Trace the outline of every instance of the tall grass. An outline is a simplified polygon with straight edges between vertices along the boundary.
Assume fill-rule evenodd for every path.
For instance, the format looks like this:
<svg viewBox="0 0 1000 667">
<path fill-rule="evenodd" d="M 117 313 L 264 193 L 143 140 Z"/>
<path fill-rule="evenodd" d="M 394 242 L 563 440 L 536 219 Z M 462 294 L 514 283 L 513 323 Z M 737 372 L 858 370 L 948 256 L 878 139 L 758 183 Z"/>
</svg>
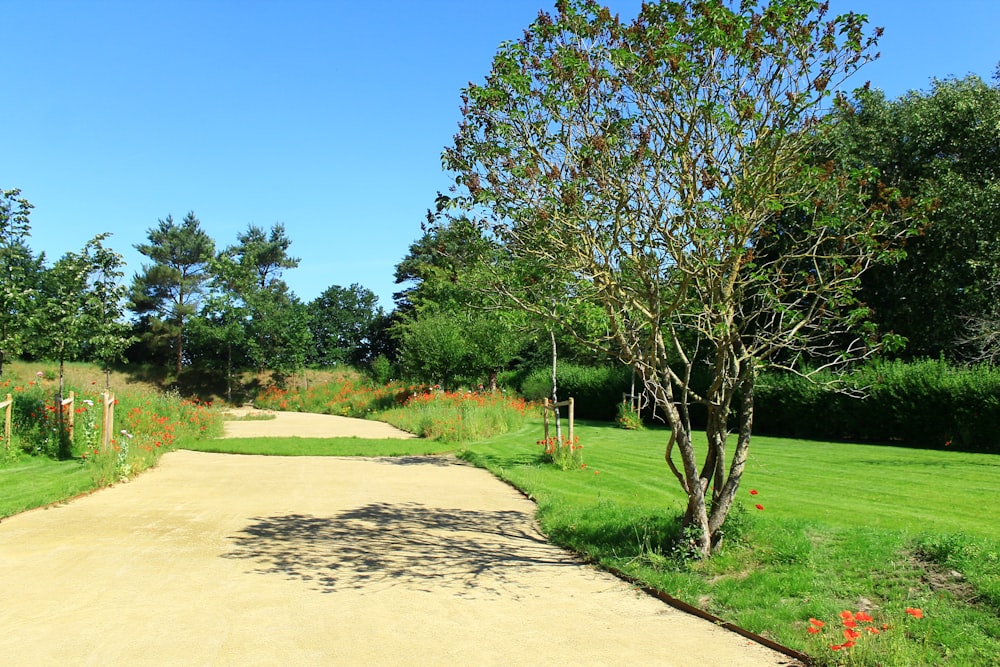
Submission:
<svg viewBox="0 0 1000 667">
<path fill-rule="evenodd" d="M 401 429 L 431 440 L 452 443 L 475 441 L 514 430 L 521 426 L 531 410 L 531 404 L 520 398 L 499 393 L 463 392 L 445 392 L 423 385 L 409 385 L 399 382 L 376 386 L 359 374 L 348 371 L 328 382 L 305 388 L 287 388 L 269 387 L 254 400 L 255 407 L 269 409 L 308 412 L 375 419 L 387 422 Z"/>
<path fill-rule="evenodd" d="M 296 387 L 292 388 L 272 386 L 268 387 L 253 400 L 256 407 L 265 409 L 335 415 L 358 418 L 370 417 L 373 412 L 391 407 L 402 402 L 412 393 L 423 389 L 396 382 L 381 386 L 376 386 L 362 374 L 349 370 L 344 370 L 332 376 L 328 381 L 307 387 Z"/>
<path fill-rule="evenodd" d="M 43 368 L 26 374 L 23 366 L 5 372 L 0 392 L 13 394 L 12 436 L 10 448 L 0 445 L 0 464 L 5 482 L 0 498 L 0 514 L 18 511 L 128 479 L 155 465 L 163 452 L 174 449 L 182 442 L 217 436 L 222 434 L 222 415 L 209 405 L 182 399 L 178 395 L 155 391 L 144 385 L 126 387 L 116 392 L 115 421 L 108 446 L 104 446 L 101 428 L 103 421 L 103 374 L 95 367 L 74 366 L 73 382 L 66 381 L 64 397 L 71 391 L 76 395 L 73 408 L 74 429 L 69 430 L 69 406 L 60 409 L 55 400 L 58 384 L 51 369 Z"/>
<path fill-rule="evenodd" d="M 378 413 L 378 418 L 404 430 L 432 440 L 453 443 L 475 441 L 516 430 L 523 425 L 532 406 L 520 397 L 510 397 L 500 393 L 446 392 L 433 392 L 409 396 L 402 405 Z"/>
<path fill-rule="evenodd" d="M 551 539 L 714 614 L 815 657 L 819 664 L 900 665 L 994 665 L 1000 646 L 1000 517 L 984 510 L 996 494 L 1000 457 L 982 454 L 812 442 L 755 436 L 737 510 L 732 513 L 722 551 L 706 562 L 689 558 L 680 524 L 686 498 L 662 461 L 666 435 L 662 430 L 626 431 L 609 426 L 579 424 L 575 430 L 587 449 L 587 467 L 565 472 L 543 463 L 534 443 L 542 427 L 533 421 L 526 429 L 468 446 L 464 456 L 516 485 L 537 501 L 541 524 Z M 878 636 L 865 631 L 865 642 L 845 649 L 841 612 L 866 613 L 892 630 Z M 810 618 L 827 623 L 823 632 L 810 633 Z M 923 619 L 907 614 L 906 609 L 921 609 Z"/>
</svg>

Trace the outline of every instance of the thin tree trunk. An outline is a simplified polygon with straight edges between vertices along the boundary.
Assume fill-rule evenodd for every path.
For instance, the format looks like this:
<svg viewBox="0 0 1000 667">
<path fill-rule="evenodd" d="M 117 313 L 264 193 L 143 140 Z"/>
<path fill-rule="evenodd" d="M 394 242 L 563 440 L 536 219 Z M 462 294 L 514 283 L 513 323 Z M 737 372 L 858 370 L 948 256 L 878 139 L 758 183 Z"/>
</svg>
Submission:
<svg viewBox="0 0 1000 667">
<path fill-rule="evenodd" d="M 713 505 L 709 523 L 713 537 L 713 548 L 717 548 L 721 542 L 721 529 L 730 510 L 739 486 L 746 465 L 751 438 L 754 412 L 754 394 L 757 370 L 752 366 L 744 371 L 740 384 L 742 395 L 740 403 L 739 418 L 740 422 L 738 439 L 726 482 Z"/>
<path fill-rule="evenodd" d="M 552 400 L 553 404 L 558 403 L 557 380 L 557 345 L 553 327 L 549 328 L 552 352 L 552 366 L 551 370 L 552 390 Z M 560 408 L 553 406 L 556 432 L 556 447 L 562 446 L 562 440 L 560 416 Z"/>
</svg>

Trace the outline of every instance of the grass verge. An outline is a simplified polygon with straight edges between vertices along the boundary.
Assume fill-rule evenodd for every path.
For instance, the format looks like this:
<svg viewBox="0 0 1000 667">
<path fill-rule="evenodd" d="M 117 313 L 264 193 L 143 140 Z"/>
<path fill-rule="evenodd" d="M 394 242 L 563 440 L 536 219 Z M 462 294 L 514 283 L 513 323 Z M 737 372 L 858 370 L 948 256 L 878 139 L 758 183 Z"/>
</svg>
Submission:
<svg viewBox="0 0 1000 667">
<path fill-rule="evenodd" d="M 576 427 L 586 457 L 584 465 L 566 473 L 543 463 L 541 448 L 534 444 L 541 427 L 536 423 L 519 431 L 468 446 L 463 457 L 494 472 L 537 500 L 542 527 L 552 540 L 749 630 L 816 657 L 817 664 L 902 665 L 994 665 L 1000 645 L 1000 517 L 982 509 L 996 493 L 1000 456 L 825 443 L 758 437 L 754 441 L 738 507 L 731 516 L 725 549 L 704 563 L 686 557 L 679 521 L 686 499 L 662 460 L 666 436 L 663 430 L 631 431 L 590 424 Z M 845 639 L 844 611 L 872 617 L 873 631 L 860 638 Z M 906 610 L 920 610 L 921 619 Z"/>
<path fill-rule="evenodd" d="M 63 501 L 98 488 L 91 471 L 78 461 L 58 461 L 43 457 L 24 457 L 0 468 L 0 517 L 10 516 L 31 509 Z"/>
<path fill-rule="evenodd" d="M 280 456 L 409 456 L 440 454 L 452 451 L 447 444 L 419 439 L 372 439 L 350 438 L 307 438 L 289 437 L 287 438 L 231 438 L 199 441 L 187 444 L 184 448 L 197 451 L 234 454 Z"/>
</svg>

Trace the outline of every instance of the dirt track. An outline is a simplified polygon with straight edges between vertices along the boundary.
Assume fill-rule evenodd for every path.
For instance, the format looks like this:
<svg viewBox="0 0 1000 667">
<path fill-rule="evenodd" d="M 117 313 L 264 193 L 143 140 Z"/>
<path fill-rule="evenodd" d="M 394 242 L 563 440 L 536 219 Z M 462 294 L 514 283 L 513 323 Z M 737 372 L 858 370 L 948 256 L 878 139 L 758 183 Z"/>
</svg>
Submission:
<svg viewBox="0 0 1000 667">
<path fill-rule="evenodd" d="M 485 472 L 448 458 L 360 459 L 236 456 L 180 451 L 165 455 L 159 467 L 135 480 L 50 509 L 28 512 L 0 522 L 0 665 L 502 665 L 791 665 L 788 658 L 634 591 L 613 577 L 576 562 L 570 554 L 545 542 L 533 524 L 533 504 Z"/>
</svg>

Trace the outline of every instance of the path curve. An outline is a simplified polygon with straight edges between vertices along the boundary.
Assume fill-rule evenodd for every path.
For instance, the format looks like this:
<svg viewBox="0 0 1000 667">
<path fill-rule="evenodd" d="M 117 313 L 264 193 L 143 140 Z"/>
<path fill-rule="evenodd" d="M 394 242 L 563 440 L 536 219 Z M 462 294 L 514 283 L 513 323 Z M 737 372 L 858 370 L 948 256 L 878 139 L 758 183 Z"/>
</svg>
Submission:
<svg viewBox="0 0 1000 667">
<path fill-rule="evenodd" d="M 244 419 L 224 421 L 224 438 L 276 437 L 291 436 L 310 438 L 353 437 L 372 439 L 405 439 L 418 437 L 384 422 L 330 415 L 296 412 L 261 410 L 246 408 L 240 408 L 229 412 Z"/>
<path fill-rule="evenodd" d="M 575 560 L 571 554 L 546 542 L 533 521 L 534 504 L 484 471 L 443 456 L 391 459 L 235 456 L 177 450 L 164 456 L 158 467 L 132 481 L 47 509 L 23 513 L 0 522 L 0 664 L 9 665 L 692 665 L 762 666 L 796 664 L 786 657 L 637 592 L 614 577 Z"/>
</svg>

